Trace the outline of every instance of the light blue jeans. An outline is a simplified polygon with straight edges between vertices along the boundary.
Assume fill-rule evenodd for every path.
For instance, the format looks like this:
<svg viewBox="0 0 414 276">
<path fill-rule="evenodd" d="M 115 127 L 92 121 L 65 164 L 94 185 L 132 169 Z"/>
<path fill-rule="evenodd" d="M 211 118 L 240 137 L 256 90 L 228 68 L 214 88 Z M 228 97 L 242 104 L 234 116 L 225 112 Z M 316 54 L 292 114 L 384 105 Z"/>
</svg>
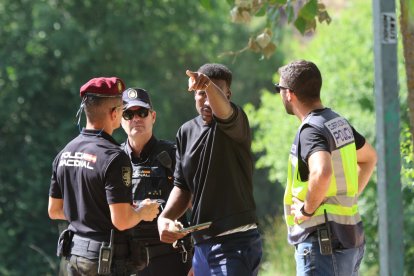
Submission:
<svg viewBox="0 0 414 276">
<path fill-rule="evenodd" d="M 220 237 L 221 240 L 203 242 L 203 243 L 195 245 L 195 250 L 193 258 L 193 264 L 194 274 L 198 276 L 215 276 L 219 275 L 236 276 L 254 276 L 258 274 L 260 261 L 262 256 L 262 244 L 260 235 L 257 229 L 253 229 L 245 232 L 235 233 Z"/>
<path fill-rule="evenodd" d="M 356 248 L 345 249 L 340 247 L 338 241 L 332 241 L 333 255 L 320 255 L 319 243 L 315 237 L 308 237 L 305 241 L 295 246 L 296 247 L 295 254 L 297 276 L 357 276 L 358 272 L 364 253 L 364 244 Z"/>
</svg>

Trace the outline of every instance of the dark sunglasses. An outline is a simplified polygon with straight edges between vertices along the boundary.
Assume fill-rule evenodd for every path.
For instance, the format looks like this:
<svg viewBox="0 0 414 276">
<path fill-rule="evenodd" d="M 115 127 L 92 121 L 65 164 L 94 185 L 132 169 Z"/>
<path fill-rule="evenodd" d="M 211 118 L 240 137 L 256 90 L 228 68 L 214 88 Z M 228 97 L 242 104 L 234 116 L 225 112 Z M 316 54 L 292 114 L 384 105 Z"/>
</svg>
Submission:
<svg viewBox="0 0 414 276">
<path fill-rule="evenodd" d="M 279 83 L 275 83 L 277 84 L 274 84 L 275 91 L 278 93 L 280 93 L 281 89 L 288 90 L 288 89 L 290 90 L 289 88 L 285 87 L 279 85 Z"/>
<path fill-rule="evenodd" d="M 131 110 L 129 109 L 124 111 L 122 115 L 125 120 L 131 120 L 137 115 L 141 118 L 145 118 L 147 117 L 149 113 L 149 109 L 144 108 L 140 108 L 136 110 Z"/>
</svg>

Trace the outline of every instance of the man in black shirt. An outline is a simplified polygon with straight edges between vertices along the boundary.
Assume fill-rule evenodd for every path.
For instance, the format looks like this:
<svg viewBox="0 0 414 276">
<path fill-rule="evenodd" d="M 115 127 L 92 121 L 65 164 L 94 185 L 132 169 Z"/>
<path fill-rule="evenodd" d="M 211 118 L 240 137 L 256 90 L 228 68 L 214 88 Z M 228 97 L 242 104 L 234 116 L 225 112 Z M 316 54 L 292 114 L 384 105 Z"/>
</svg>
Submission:
<svg viewBox="0 0 414 276">
<path fill-rule="evenodd" d="M 133 171 L 132 177 L 133 201 L 138 205 L 146 198 L 159 201 L 163 209 L 173 186 L 173 172 L 175 164 L 175 155 L 176 147 L 174 143 L 166 140 L 158 140 L 153 134 L 153 128 L 157 114 L 153 107 L 149 94 L 146 90 L 139 88 L 129 88 L 123 92 L 124 109 L 122 122 L 122 126 L 128 137 L 127 141 L 122 145 L 131 160 Z M 140 276 L 152 276 L 165 275 L 186 276 L 191 267 L 191 242 L 190 237 L 186 237 L 181 245 L 175 248 L 170 244 L 162 243 L 159 238 L 156 220 L 149 222 L 142 222 L 130 230 L 135 248 L 145 248 L 144 254 L 132 254 L 132 260 L 139 265 L 134 272 Z M 184 226 L 188 224 L 184 215 L 180 220 Z"/>
<path fill-rule="evenodd" d="M 128 156 L 123 152 L 119 145 L 111 136 L 114 130 L 120 126 L 123 105 L 121 96 L 124 89 L 123 81 L 117 77 L 105 78 L 93 78 L 81 87 L 80 94 L 82 101 L 80 113 L 84 107 L 87 121 L 86 127 L 81 131 L 80 135 L 67 144 L 54 160 L 50 187 L 48 212 L 51 219 L 67 220 L 70 224 L 68 228 L 71 237 L 62 242 L 70 246 L 64 249 L 63 255 L 69 259 L 68 268 L 69 275 L 98 275 L 98 265 L 102 265 L 98 260 L 102 242 L 110 243 L 111 230 L 114 230 L 112 271 L 114 275 L 124 275 L 121 271 L 126 267 L 116 265 L 119 260 L 127 259 L 129 254 L 126 234 L 122 231 L 133 227 L 141 221 L 151 221 L 158 215 L 158 203 L 146 199 L 137 210 L 132 207 L 131 174 L 132 170 Z"/>
<path fill-rule="evenodd" d="M 253 162 L 250 149 L 251 143 L 251 136 L 249 124 L 247 117 L 243 110 L 230 101 L 232 74 L 228 68 L 220 64 L 205 64 L 199 68 L 197 72 L 185 71 L 189 78 L 189 91 L 194 91 L 195 103 L 199 116 L 185 123 L 179 130 L 177 134 L 177 148 L 174 187 L 164 210 L 158 218 L 158 227 L 161 240 L 170 243 L 183 235 L 175 231 L 174 220 L 181 216 L 191 203 L 192 209 L 191 221 L 192 225 L 208 222 L 213 222 L 209 228 L 192 233 L 195 244 L 195 250 L 193 260 L 194 275 L 257 275 L 262 254 L 260 234 L 257 229 L 257 222 L 252 182 Z"/>
<path fill-rule="evenodd" d="M 288 228 L 288 240 L 290 244 L 295 245 L 295 254 L 297 275 L 357 275 L 364 252 L 364 234 L 362 221 L 358 209 L 358 196 L 365 188 L 374 169 L 376 162 L 376 152 L 368 142 L 350 124 L 346 119 L 329 108 L 324 107 L 320 98 L 322 79 L 320 71 L 314 63 L 302 60 L 289 63 L 279 69 L 280 82 L 275 85 L 276 90 L 281 96 L 286 112 L 299 118 L 301 123 L 291 148 L 288 164 L 288 177 L 284 198 L 285 218 Z"/>
</svg>

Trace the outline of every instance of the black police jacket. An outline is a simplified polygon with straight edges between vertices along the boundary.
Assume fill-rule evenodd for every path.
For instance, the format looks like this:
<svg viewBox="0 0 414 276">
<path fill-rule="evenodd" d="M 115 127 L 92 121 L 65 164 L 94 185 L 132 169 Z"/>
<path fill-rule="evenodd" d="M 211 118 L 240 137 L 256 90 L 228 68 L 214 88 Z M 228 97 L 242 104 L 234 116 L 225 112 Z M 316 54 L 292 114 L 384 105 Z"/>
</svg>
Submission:
<svg viewBox="0 0 414 276">
<path fill-rule="evenodd" d="M 139 158 L 134 156 L 130 147 L 128 141 L 122 144 L 123 149 L 131 159 L 133 171 L 132 175 L 133 195 L 134 204 L 139 204 L 139 202 L 147 198 L 157 200 L 161 203 L 160 207 L 162 211 L 173 187 L 173 175 L 175 164 L 175 155 L 176 147 L 174 143 L 166 140 L 159 140 L 152 136 L 141 152 Z M 149 243 L 160 243 L 157 225 L 157 218 L 150 222 L 142 221 L 130 231 L 134 237 Z M 179 219 L 184 226 L 189 226 L 185 215 Z"/>
</svg>

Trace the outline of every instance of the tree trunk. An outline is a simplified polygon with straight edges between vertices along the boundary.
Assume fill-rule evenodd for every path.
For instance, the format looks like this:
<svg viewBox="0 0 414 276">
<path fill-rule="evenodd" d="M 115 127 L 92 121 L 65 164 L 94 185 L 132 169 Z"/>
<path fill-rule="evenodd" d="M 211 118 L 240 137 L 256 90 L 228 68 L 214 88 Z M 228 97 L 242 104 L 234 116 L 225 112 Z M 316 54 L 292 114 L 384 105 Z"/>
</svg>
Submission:
<svg viewBox="0 0 414 276">
<path fill-rule="evenodd" d="M 400 22 L 402 37 L 405 63 L 407 79 L 407 86 L 408 94 L 407 98 L 409 111 L 410 126 L 410 130 L 413 140 L 414 138 L 414 14 L 413 10 L 414 8 L 414 4 L 409 2 L 413 0 L 400 0 L 401 11 Z"/>
</svg>

